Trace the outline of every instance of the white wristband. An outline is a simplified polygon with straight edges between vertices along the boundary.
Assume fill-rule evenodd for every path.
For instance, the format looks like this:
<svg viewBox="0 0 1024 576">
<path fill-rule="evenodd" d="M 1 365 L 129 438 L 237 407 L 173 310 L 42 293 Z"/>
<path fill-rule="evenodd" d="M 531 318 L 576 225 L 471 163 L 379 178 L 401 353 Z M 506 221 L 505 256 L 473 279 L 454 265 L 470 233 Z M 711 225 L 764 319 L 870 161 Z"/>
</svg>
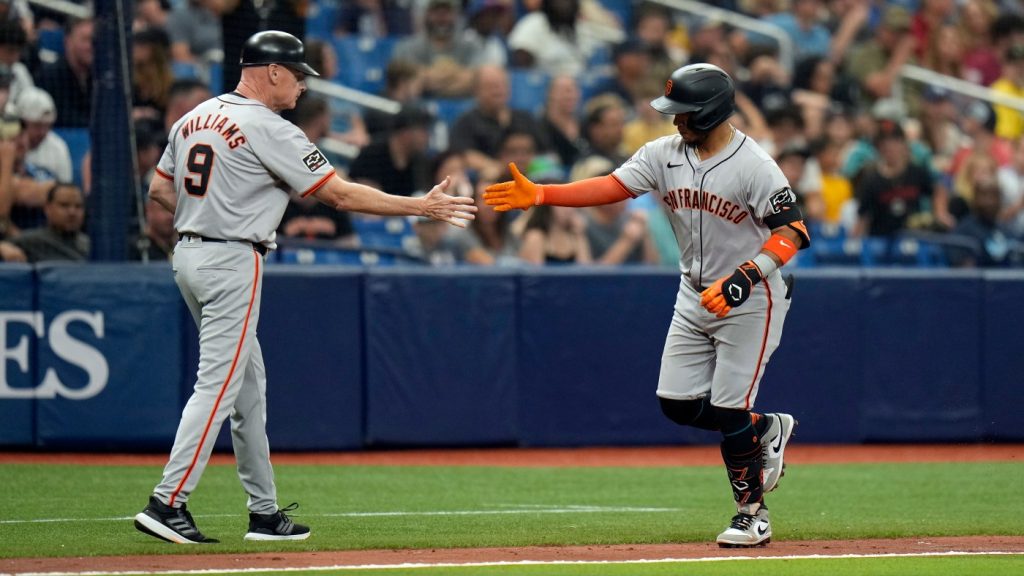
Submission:
<svg viewBox="0 0 1024 576">
<path fill-rule="evenodd" d="M 763 278 L 767 278 L 772 273 L 780 267 L 771 256 L 762 252 L 757 255 L 752 261 L 759 269 Z"/>
</svg>

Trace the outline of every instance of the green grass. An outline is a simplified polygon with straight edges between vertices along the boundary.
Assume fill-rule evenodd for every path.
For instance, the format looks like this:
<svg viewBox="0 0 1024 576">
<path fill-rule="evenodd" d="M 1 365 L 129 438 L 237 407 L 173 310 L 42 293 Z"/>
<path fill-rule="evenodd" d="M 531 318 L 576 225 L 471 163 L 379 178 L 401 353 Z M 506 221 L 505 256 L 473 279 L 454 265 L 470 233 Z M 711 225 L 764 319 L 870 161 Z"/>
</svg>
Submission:
<svg viewBox="0 0 1024 576">
<path fill-rule="evenodd" d="M 626 468 L 555 468 L 276 466 L 280 504 L 298 501 L 303 505 L 294 516 L 315 529 L 309 541 L 282 544 L 248 543 L 241 540 L 247 525 L 245 498 L 232 466 L 210 466 L 189 505 L 202 531 L 223 543 L 189 548 L 188 553 L 393 548 L 697 542 L 712 540 L 732 515 L 731 497 L 722 467 Z M 809 465 L 792 468 L 778 492 L 769 496 L 775 540 L 957 535 L 1024 535 L 1024 499 L 1018 497 L 1024 462 L 992 463 Z M 43 556 L 79 556 L 182 553 L 182 548 L 165 545 L 134 530 L 129 518 L 139 511 L 160 474 L 160 467 L 104 467 L 45 465 L 1 465 L 0 474 L 0 558 Z M 604 507 L 608 510 L 550 513 L 573 506 Z M 657 508 L 661 511 L 624 511 L 620 508 Z M 16 522 L 43 519 L 65 519 L 51 522 Z M 435 515 L 440 511 L 469 513 L 456 515 Z M 961 559 L 972 565 L 978 559 Z"/>
</svg>

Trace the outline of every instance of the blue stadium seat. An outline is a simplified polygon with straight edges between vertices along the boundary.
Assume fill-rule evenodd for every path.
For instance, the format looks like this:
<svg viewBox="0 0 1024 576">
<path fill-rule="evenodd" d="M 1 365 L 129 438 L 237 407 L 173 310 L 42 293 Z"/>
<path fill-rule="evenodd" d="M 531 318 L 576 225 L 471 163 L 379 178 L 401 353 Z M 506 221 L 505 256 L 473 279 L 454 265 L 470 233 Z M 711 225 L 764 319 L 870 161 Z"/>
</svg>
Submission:
<svg viewBox="0 0 1024 576">
<path fill-rule="evenodd" d="M 375 94 L 380 94 L 384 88 L 385 72 L 398 38 L 374 38 L 353 36 L 332 39 L 338 58 L 339 75 L 334 79 L 349 87 Z"/>
<path fill-rule="evenodd" d="M 89 131 L 87 128 L 54 128 L 53 132 L 63 139 L 68 146 L 70 152 L 73 170 L 73 181 L 80 186 L 82 185 L 81 165 L 82 159 L 91 147 Z"/>
<path fill-rule="evenodd" d="M 454 123 L 456 119 L 475 105 L 475 100 L 470 97 L 465 99 L 435 99 L 427 101 L 425 105 L 428 111 L 435 116 L 436 119 L 450 127 Z"/>
<path fill-rule="evenodd" d="M 388 266 L 402 264 L 418 264 L 422 262 L 393 251 L 380 251 L 369 249 L 322 248 L 306 248 L 286 247 L 274 252 L 277 253 L 276 263 L 283 264 L 345 265 L 362 266 Z"/>
<path fill-rule="evenodd" d="M 599 0 L 599 3 L 606 9 L 614 14 L 618 18 L 623 30 L 628 30 L 632 29 L 633 23 L 633 16 L 634 0 Z"/>
<path fill-rule="evenodd" d="M 543 72 L 530 70 L 513 69 L 509 71 L 510 93 L 509 104 L 511 108 L 523 110 L 538 116 L 542 111 L 545 103 L 550 77 Z"/>
<path fill-rule="evenodd" d="M 337 0 L 314 0 L 308 4 L 306 19 L 306 40 L 315 40 L 330 41 L 333 37 L 333 32 L 338 15 L 338 4 Z"/>
<path fill-rule="evenodd" d="M 219 94 L 223 92 L 223 62 L 210 62 L 209 67 L 209 80 L 208 85 L 213 94 Z M 230 89 L 234 89 L 233 85 Z"/>
<path fill-rule="evenodd" d="M 172 75 L 176 79 L 193 79 L 198 77 L 198 70 L 194 62 L 174 61 L 171 64 Z"/>
<path fill-rule="evenodd" d="M 58 55 L 64 55 L 64 34 L 63 29 L 59 28 L 53 29 L 44 29 L 37 30 L 38 38 L 38 46 L 40 50 L 45 50 L 50 51 Z"/>
<path fill-rule="evenodd" d="M 372 218 L 353 216 L 352 223 L 359 239 L 360 245 L 366 248 L 404 249 L 405 239 L 414 235 L 411 224 L 407 218 L 401 217 Z"/>
</svg>

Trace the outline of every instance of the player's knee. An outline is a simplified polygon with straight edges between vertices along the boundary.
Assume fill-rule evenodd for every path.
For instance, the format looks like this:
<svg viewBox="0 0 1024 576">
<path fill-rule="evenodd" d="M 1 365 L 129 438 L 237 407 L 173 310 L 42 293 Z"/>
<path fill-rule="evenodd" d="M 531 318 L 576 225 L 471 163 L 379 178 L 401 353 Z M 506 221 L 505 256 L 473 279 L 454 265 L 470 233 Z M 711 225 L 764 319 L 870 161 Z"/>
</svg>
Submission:
<svg viewBox="0 0 1024 576">
<path fill-rule="evenodd" d="M 711 406 L 702 398 L 687 400 L 679 400 L 663 398 L 659 398 L 661 409 L 664 415 L 677 424 L 687 426 L 693 425 L 701 417 L 704 410 Z"/>
</svg>

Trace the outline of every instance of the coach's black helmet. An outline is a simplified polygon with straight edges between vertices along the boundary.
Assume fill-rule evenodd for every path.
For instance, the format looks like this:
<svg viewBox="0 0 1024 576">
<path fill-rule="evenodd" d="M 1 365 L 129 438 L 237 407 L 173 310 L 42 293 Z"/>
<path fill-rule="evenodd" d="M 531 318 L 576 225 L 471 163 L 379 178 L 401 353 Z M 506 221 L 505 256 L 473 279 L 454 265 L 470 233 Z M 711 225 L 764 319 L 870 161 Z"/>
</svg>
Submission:
<svg viewBox="0 0 1024 576">
<path fill-rule="evenodd" d="M 719 67 L 705 63 L 696 63 L 679 68 L 672 74 L 665 87 L 665 95 L 657 98 L 651 102 L 651 106 L 658 111 L 665 114 L 691 113 L 686 125 L 691 129 L 698 131 L 709 131 L 729 118 L 735 111 L 734 84 L 729 75 Z"/>
<path fill-rule="evenodd" d="M 308 75 L 317 77 L 321 75 L 305 62 L 305 49 L 302 41 L 289 33 L 278 31 L 262 31 L 249 37 L 242 48 L 240 63 L 243 67 L 262 66 L 273 64 L 279 64 Z"/>
</svg>

